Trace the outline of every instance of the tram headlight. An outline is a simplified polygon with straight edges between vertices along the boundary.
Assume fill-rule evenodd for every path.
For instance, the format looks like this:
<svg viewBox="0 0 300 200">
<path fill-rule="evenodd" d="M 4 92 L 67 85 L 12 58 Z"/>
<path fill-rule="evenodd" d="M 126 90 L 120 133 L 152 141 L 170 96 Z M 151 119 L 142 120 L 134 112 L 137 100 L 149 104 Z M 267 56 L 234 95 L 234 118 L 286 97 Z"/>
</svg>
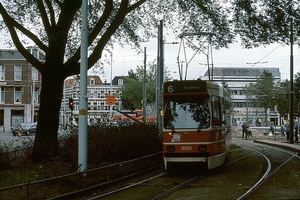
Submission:
<svg viewBox="0 0 300 200">
<path fill-rule="evenodd" d="M 204 152 L 207 151 L 207 146 L 205 145 L 200 145 L 199 144 L 198 149 L 200 152 Z"/>
<path fill-rule="evenodd" d="M 167 146 L 167 152 L 175 152 L 175 146 Z"/>
</svg>

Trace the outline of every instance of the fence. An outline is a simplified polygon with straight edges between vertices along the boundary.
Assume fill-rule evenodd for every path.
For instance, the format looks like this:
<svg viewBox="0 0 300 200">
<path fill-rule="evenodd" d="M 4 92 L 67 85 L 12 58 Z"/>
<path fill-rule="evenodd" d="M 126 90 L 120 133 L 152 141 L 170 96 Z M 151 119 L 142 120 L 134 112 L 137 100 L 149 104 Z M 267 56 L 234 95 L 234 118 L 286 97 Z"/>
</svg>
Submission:
<svg viewBox="0 0 300 200">
<path fill-rule="evenodd" d="M 161 151 L 150 155 L 126 161 L 112 164 L 88 170 L 84 172 L 80 172 L 72 173 L 60 176 L 30 182 L 6 187 L 0 188 L 0 196 L 4 199 L 38 199 L 45 198 L 50 199 L 62 194 L 54 193 L 52 191 L 63 191 L 63 193 L 69 193 L 75 190 L 74 188 L 78 189 L 83 188 L 90 187 L 100 182 L 104 182 L 108 180 L 115 179 L 124 175 L 138 171 L 148 167 L 148 166 L 156 164 L 161 161 Z M 52 190 L 48 190 L 49 187 Z"/>
</svg>

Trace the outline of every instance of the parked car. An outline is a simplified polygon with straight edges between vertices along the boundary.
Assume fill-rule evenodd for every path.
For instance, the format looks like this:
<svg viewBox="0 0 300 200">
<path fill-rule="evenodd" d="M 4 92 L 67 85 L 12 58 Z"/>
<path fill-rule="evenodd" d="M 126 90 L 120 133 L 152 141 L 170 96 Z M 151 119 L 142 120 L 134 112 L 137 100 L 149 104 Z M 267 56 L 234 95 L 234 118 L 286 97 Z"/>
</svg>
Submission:
<svg viewBox="0 0 300 200">
<path fill-rule="evenodd" d="M 36 133 L 37 123 L 34 123 L 28 130 L 29 133 Z"/>
<path fill-rule="evenodd" d="M 21 135 L 29 135 L 31 133 L 35 133 L 36 131 L 36 125 L 37 125 L 36 123 L 28 122 L 24 122 L 20 124 L 19 124 L 17 128 L 12 128 L 12 133 L 14 136 L 18 135 L 18 131 L 20 128 L 21 132 Z"/>
</svg>

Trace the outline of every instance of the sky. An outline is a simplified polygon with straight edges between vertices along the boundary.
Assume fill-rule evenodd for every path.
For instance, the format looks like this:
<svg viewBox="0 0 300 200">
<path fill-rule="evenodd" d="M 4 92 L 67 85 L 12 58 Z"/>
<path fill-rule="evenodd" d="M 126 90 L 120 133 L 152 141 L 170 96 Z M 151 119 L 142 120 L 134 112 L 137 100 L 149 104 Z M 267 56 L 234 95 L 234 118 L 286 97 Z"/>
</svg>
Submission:
<svg viewBox="0 0 300 200">
<path fill-rule="evenodd" d="M 223 48 L 218 50 L 214 49 L 212 51 L 212 61 L 209 62 L 215 67 L 231 67 L 260 68 L 279 68 L 282 80 L 290 79 L 290 54 L 291 56 L 290 46 L 283 46 L 279 44 L 274 44 L 251 49 L 244 49 L 240 43 L 236 43 L 229 45 L 229 48 Z M 104 66 L 105 73 L 101 78 L 102 80 L 111 78 L 111 67 L 112 69 L 112 77 L 116 76 L 127 75 L 128 70 L 132 69 L 135 70 L 137 66 L 143 66 L 144 62 L 144 53 L 138 53 L 129 46 L 124 47 L 116 46 L 113 52 L 113 60 L 112 67 L 109 63 Z M 179 79 L 179 73 L 177 61 L 177 57 L 179 57 L 180 62 L 183 66 L 185 72 L 185 61 L 184 52 L 179 44 L 164 44 L 165 49 L 164 54 L 165 56 L 164 63 L 171 75 L 175 79 Z M 194 54 L 196 53 L 190 49 L 186 49 L 186 57 L 189 63 L 186 77 L 190 80 L 194 79 L 201 78 L 207 70 L 207 57 L 202 53 Z M 146 48 L 147 63 L 155 61 L 157 57 L 157 40 L 153 40 L 140 46 L 143 50 L 145 46 Z M 293 45 L 294 69 L 294 74 L 300 71 L 300 50 L 297 45 Z M 175 40 L 170 39 L 166 43 L 179 42 L 181 41 L 179 39 Z"/>
</svg>

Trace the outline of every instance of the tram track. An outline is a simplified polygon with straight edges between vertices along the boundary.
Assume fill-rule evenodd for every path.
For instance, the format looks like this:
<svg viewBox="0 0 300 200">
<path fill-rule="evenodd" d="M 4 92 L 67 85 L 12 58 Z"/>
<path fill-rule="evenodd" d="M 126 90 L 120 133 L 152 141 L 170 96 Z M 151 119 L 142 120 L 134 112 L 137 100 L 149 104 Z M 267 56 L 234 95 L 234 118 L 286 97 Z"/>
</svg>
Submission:
<svg viewBox="0 0 300 200">
<path fill-rule="evenodd" d="M 275 180 L 282 180 L 285 172 L 293 167 L 294 163 L 300 164 L 300 158 L 295 152 L 263 144 L 253 143 L 253 141 L 246 141 L 238 139 L 233 139 L 233 143 L 239 146 L 230 152 L 228 161 L 225 165 L 218 169 L 212 170 L 203 174 L 199 173 L 190 174 L 185 176 L 181 173 L 174 174 L 168 173 L 162 169 L 152 173 L 151 175 L 128 180 L 125 182 L 116 182 L 114 187 L 103 190 L 99 190 L 91 195 L 76 199 L 167 199 L 185 199 L 189 197 L 196 199 L 266 199 L 281 197 L 284 198 L 294 198 L 299 197 L 296 193 L 288 196 L 272 194 L 280 191 L 279 186 L 285 184 Z"/>
<path fill-rule="evenodd" d="M 273 147 L 268 145 L 263 144 L 247 145 L 248 141 L 239 141 L 239 143 L 243 143 L 244 148 L 246 148 L 254 152 L 256 152 L 263 156 L 268 164 L 268 166 L 265 172 L 259 181 L 258 181 L 249 189 L 243 194 L 239 197 L 236 199 L 240 200 L 244 199 L 248 197 L 258 189 L 266 182 L 271 178 L 277 173 L 281 171 L 287 165 L 291 163 L 291 161 L 295 158 L 299 160 L 297 161 L 300 161 L 300 157 L 294 152 L 277 147 Z M 258 150 L 253 148 L 258 148 L 263 147 L 264 152 L 267 149 L 271 149 L 273 153 L 272 153 L 273 155 L 275 150 L 276 151 L 285 154 L 286 154 L 291 157 L 287 157 L 285 161 L 284 161 L 280 164 L 276 166 L 271 170 L 272 166 L 271 161 L 272 160 L 267 157 L 273 157 L 264 153 L 263 153 Z"/>
<path fill-rule="evenodd" d="M 91 200 L 100 199 L 119 199 L 124 197 L 122 196 L 126 196 L 126 193 L 134 193 L 141 188 L 145 189 L 150 193 L 138 198 L 146 199 L 150 199 L 154 200 L 162 198 L 187 186 L 207 176 L 204 174 L 199 174 L 195 175 L 194 173 L 182 177 L 175 173 L 175 175 L 166 171 L 163 172 L 147 178 L 126 184 L 122 187 L 117 188 L 101 194 L 95 194 L 91 197 L 84 197 L 83 199 Z M 134 199 L 134 197 L 127 196 L 128 199 Z M 168 180 L 169 184 L 163 180 Z M 132 189 L 132 192 L 128 191 Z M 125 194 L 119 194 L 124 192 Z"/>
</svg>

